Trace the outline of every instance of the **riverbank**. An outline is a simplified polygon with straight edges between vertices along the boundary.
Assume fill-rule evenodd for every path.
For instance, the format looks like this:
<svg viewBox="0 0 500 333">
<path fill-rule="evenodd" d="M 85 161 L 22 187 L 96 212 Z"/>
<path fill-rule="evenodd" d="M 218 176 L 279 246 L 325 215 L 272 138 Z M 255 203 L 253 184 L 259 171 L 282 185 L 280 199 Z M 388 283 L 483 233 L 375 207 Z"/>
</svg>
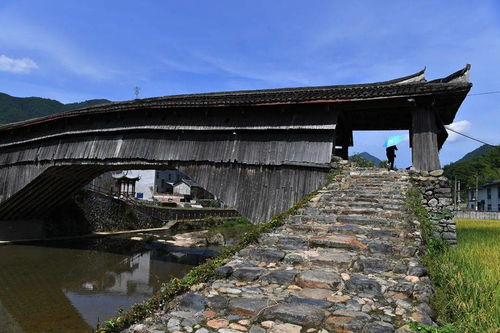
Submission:
<svg viewBox="0 0 500 333">
<path fill-rule="evenodd" d="M 186 220 L 168 221 L 164 226 L 156 228 L 135 229 L 129 230 L 105 231 L 100 231 L 79 235 L 53 237 L 29 239 L 21 239 L 5 241 L 0 241 L 0 245 L 32 243 L 47 241 L 61 241 L 79 239 L 95 238 L 112 236 L 117 235 L 129 235 L 143 233 L 160 233 L 169 231 L 174 232 L 182 232 L 206 229 L 211 229 L 221 225 L 221 230 L 225 230 L 224 224 L 227 222 L 231 225 L 237 220 L 242 218 L 235 218 L 231 217 L 227 218 L 211 217 L 202 219 Z"/>
</svg>

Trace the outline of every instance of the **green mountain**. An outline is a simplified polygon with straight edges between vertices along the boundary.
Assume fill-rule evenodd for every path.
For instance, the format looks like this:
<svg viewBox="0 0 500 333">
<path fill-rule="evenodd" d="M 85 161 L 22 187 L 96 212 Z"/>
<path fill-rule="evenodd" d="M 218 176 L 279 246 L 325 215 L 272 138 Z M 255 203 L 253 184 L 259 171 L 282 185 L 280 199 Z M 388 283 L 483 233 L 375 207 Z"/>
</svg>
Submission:
<svg viewBox="0 0 500 333">
<path fill-rule="evenodd" d="M 484 144 L 478 148 L 466 154 L 460 159 L 457 161 L 455 162 L 463 162 L 471 160 L 488 152 L 489 151 L 494 149 L 496 147 Z"/>
<path fill-rule="evenodd" d="M 361 152 L 363 153 L 356 153 L 348 158 L 350 159 L 348 160 L 355 160 L 360 158 L 364 160 L 373 163 L 376 167 L 380 166 L 381 160 L 374 156 L 366 152 Z"/>
<path fill-rule="evenodd" d="M 28 97 L 26 98 L 14 97 L 0 92 L 0 124 L 5 124 L 36 118 L 52 115 L 53 114 L 86 107 L 102 104 L 109 103 L 110 101 L 103 99 L 90 100 L 79 103 L 64 104 L 54 100 L 36 97 Z"/>
<path fill-rule="evenodd" d="M 500 179 L 500 146 L 493 147 L 491 146 L 487 147 L 483 146 L 467 154 L 461 159 L 444 167 L 445 176 L 451 179 L 457 178 L 466 184 L 466 187 L 474 187 L 476 182 L 476 173 L 479 179 L 479 184 Z"/>
</svg>

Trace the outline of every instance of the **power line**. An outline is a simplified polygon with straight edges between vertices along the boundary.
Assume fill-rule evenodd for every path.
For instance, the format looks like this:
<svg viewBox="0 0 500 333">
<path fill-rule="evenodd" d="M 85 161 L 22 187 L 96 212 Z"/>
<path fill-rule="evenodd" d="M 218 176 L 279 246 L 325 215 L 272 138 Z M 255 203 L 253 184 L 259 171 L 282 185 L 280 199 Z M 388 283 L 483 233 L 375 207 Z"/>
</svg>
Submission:
<svg viewBox="0 0 500 333">
<path fill-rule="evenodd" d="M 489 146 L 496 147 L 496 145 L 493 145 L 483 141 L 479 139 L 477 139 L 468 135 L 452 129 L 450 127 L 446 126 L 445 127 L 446 129 L 468 138 L 479 142 L 485 144 Z"/>
<path fill-rule="evenodd" d="M 499 94 L 500 92 L 500 91 L 491 91 L 489 92 L 484 92 L 480 93 L 468 94 L 468 96 L 473 96 L 484 95 L 495 94 Z"/>
</svg>

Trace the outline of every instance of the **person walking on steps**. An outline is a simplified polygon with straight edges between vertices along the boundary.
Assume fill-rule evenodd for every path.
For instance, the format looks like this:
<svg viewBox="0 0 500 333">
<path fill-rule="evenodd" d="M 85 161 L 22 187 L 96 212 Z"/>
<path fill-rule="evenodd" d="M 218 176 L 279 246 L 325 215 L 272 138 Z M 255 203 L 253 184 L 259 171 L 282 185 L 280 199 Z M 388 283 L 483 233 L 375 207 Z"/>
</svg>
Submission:
<svg viewBox="0 0 500 333">
<path fill-rule="evenodd" d="M 388 159 L 389 163 L 389 170 L 395 170 L 394 166 L 394 162 L 396 155 L 395 151 L 398 149 L 396 145 L 394 145 L 386 148 L 386 155 Z"/>
</svg>

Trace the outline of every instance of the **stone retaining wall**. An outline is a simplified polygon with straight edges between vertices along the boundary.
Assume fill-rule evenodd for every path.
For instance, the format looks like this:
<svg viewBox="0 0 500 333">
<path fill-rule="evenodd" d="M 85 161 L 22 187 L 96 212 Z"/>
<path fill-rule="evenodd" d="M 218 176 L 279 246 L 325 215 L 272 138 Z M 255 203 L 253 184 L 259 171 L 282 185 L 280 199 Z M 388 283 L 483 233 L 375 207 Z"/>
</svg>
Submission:
<svg viewBox="0 0 500 333">
<path fill-rule="evenodd" d="M 193 220 L 206 218 L 211 216 L 224 218 L 241 216 L 236 210 L 208 209 L 175 209 L 163 208 L 133 204 L 98 193 L 90 191 L 82 191 L 76 198 L 77 203 L 84 213 L 86 218 L 89 222 L 93 231 L 101 231 L 124 230 L 154 228 L 161 227 L 169 221 L 174 220 Z M 181 230 L 190 229 L 191 225 L 188 223 L 184 226 L 176 227 Z"/>
<path fill-rule="evenodd" d="M 424 171 L 419 172 L 411 169 L 410 174 L 415 184 L 420 188 L 422 199 L 422 205 L 429 211 L 431 222 L 436 226 L 434 236 L 441 238 L 446 241 L 451 245 L 457 244 L 456 229 L 453 213 L 453 204 L 451 190 L 451 186 L 448 178 L 443 175 L 444 173 L 442 169 L 431 171 L 430 172 Z"/>
</svg>

